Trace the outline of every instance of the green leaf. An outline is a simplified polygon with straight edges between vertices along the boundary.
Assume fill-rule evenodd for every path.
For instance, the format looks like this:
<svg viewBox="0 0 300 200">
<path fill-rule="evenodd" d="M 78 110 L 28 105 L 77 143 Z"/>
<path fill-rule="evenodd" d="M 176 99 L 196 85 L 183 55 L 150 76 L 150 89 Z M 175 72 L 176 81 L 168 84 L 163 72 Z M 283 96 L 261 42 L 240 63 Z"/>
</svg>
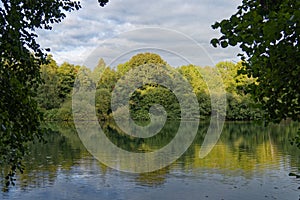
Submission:
<svg viewBox="0 0 300 200">
<path fill-rule="evenodd" d="M 215 38 L 213 38 L 210 43 L 215 47 L 217 47 L 217 44 L 219 44 L 219 40 Z"/>
<path fill-rule="evenodd" d="M 228 42 L 226 41 L 222 41 L 221 43 L 221 47 L 224 48 L 226 48 L 228 46 Z"/>
</svg>

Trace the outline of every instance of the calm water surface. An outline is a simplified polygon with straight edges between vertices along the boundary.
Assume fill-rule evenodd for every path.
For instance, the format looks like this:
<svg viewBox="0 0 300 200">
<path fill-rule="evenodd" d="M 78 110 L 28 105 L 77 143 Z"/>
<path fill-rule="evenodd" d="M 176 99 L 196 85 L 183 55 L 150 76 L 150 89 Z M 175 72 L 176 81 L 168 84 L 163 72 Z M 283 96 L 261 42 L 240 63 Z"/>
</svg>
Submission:
<svg viewBox="0 0 300 200">
<path fill-rule="evenodd" d="M 150 173 L 138 174 L 121 172 L 105 166 L 100 163 L 90 155 L 81 142 L 73 125 L 55 124 L 48 125 L 55 131 L 47 136 L 48 143 L 32 145 L 30 156 L 26 157 L 26 171 L 21 175 L 17 175 L 16 187 L 10 187 L 9 191 L 0 193 L 0 199 L 76 199 L 123 200 L 128 199 L 132 200 L 149 199 L 221 199 L 284 199 L 288 200 L 300 198 L 300 180 L 287 175 L 291 172 L 300 173 L 300 150 L 290 145 L 289 139 L 295 135 L 300 125 L 295 123 L 276 125 L 265 128 L 261 126 L 249 123 L 226 123 L 221 136 L 217 144 L 205 159 L 199 159 L 199 151 L 207 129 L 207 125 L 201 124 L 197 135 L 193 143 L 183 156 L 171 165 L 158 171 Z M 171 122 L 156 136 L 147 140 L 130 138 L 123 134 L 113 125 L 105 125 L 106 133 L 115 144 L 124 149 L 137 152 L 160 148 L 171 140 L 178 127 L 177 123 Z"/>
</svg>

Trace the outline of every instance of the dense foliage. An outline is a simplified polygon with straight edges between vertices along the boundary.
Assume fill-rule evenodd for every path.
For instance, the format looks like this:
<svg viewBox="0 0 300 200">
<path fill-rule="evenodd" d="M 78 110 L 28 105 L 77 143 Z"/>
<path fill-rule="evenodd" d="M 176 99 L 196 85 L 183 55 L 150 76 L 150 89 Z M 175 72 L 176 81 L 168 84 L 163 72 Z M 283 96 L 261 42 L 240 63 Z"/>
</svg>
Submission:
<svg viewBox="0 0 300 200">
<path fill-rule="evenodd" d="M 300 0 L 284 0 L 280 1 L 274 0 L 263 0 L 259 1 L 253 0 L 243 0 L 242 5 L 238 7 L 238 11 L 228 19 L 225 19 L 220 22 L 216 22 L 212 27 L 215 29 L 219 28 L 223 36 L 210 42 L 215 46 L 220 45 L 225 48 L 229 45 L 234 46 L 238 45 L 244 53 L 239 56 L 245 61 L 241 73 L 256 78 L 256 82 L 249 85 L 248 90 L 265 111 L 265 120 L 270 121 L 279 122 L 284 119 L 290 118 L 294 120 L 299 120 L 300 112 L 300 67 L 299 63 L 300 57 L 299 43 L 300 35 Z"/>
<path fill-rule="evenodd" d="M 68 121 L 72 119 L 72 105 L 71 101 L 72 87 L 75 81 L 76 75 L 81 76 L 80 81 L 84 82 L 85 88 L 96 88 L 95 105 L 88 105 L 88 102 L 84 103 L 85 107 L 95 106 L 98 120 L 108 120 L 112 118 L 111 97 L 112 93 L 118 81 L 124 91 L 135 83 L 126 81 L 121 79 L 129 71 L 141 65 L 144 66 L 143 70 L 129 73 L 131 77 L 127 78 L 134 80 L 135 77 L 140 77 L 141 81 L 147 80 L 144 74 L 147 68 L 155 67 L 158 74 L 164 74 L 163 67 L 167 66 L 170 70 L 174 70 L 187 80 L 190 84 L 197 98 L 199 105 L 199 113 L 202 120 L 210 117 L 212 113 L 211 108 L 211 91 L 208 90 L 207 84 L 203 78 L 203 74 L 214 88 L 219 86 L 214 85 L 217 71 L 221 74 L 227 94 L 227 109 L 226 113 L 219 113 L 221 117 L 225 117 L 228 120 L 254 120 L 260 118 L 262 114 L 248 94 L 244 94 L 244 87 L 255 80 L 244 75 L 238 75 L 238 70 L 242 67 L 242 63 L 222 62 L 218 63 L 215 67 L 202 67 L 193 65 L 183 66 L 176 68 L 169 66 L 159 55 L 151 53 L 143 53 L 133 56 L 129 61 L 119 64 L 115 69 L 105 65 L 104 59 L 100 59 L 93 72 L 83 66 L 76 66 L 66 63 L 58 67 L 53 59 L 49 57 L 49 64 L 41 67 L 43 77 L 46 77 L 44 84 L 40 86 L 38 100 L 40 108 L 45 112 L 45 119 L 50 120 Z M 163 106 L 166 110 L 168 119 L 179 119 L 181 114 L 180 107 L 178 100 L 172 91 L 159 84 L 146 84 L 141 87 L 137 88 L 130 98 L 129 105 L 132 118 L 138 121 L 145 121 L 149 120 L 149 110 L 152 105 L 159 104 Z M 102 73 L 101 78 L 96 76 L 97 84 L 95 85 L 91 79 L 100 70 Z M 122 105 L 119 110 L 113 111 L 123 113 Z M 89 120 L 87 114 L 82 120 Z"/>
<path fill-rule="evenodd" d="M 37 88 L 41 81 L 40 72 L 40 65 L 47 63 L 46 58 L 46 52 L 50 49 L 42 49 L 36 41 L 37 35 L 35 30 L 40 29 L 52 30 L 52 24 L 61 22 L 66 16 L 65 12 L 70 12 L 81 8 L 79 1 L 65 0 L 53 0 L 49 1 L 29 0 L 0 0 L 0 52 L 1 56 L 0 61 L 0 165 L 9 165 L 11 169 L 8 174 L 7 179 L 7 184 L 13 183 L 13 177 L 17 169 L 22 172 L 23 168 L 21 162 L 23 157 L 27 151 L 27 143 L 37 138 L 42 140 L 42 132 L 40 128 L 41 116 L 37 106 L 36 98 Z M 54 102 L 44 101 L 44 106 L 48 109 L 58 107 L 59 100 L 55 100 Z M 68 88 L 64 88 L 64 85 L 60 85 L 61 99 L 69 92 Z M 45 80 L 55 82 L 52 75 L 49 72 L 49 77 L 43 77 Z M 98 0 L 100 6 L 104 6 L 109 0 Z M 57 95 L 52 91 L 52 95 Z"/>
<path fill-rule="evenodd" d="M 40 81 L 40 65 L 46 63 L 46 54 L 40 47 L 35 40 L 37 36 L 34 31 L 37 29 L 51 29 L 51 24 L 59 22 L 66 17 L 63 11 L 70 11 L 80 9 L 80 3 L 69 0 L 40 1 L 28 1 L 16 0 L 12 1 L 6 0 L 2 0 L 0 10 L 0 52 L 1 56 L 0 63 L 0 155 L 0 165 L 9 165 L 11 169 L 7 177 L 9 183 L 13 180 L 12 178 L 18 168 L 21 172 L 23 169 L 21 161 L 27 150 L 26 143 L 32 141 L 36 138 L 42 139 L 40 128 L 40 114 L 37 108 L 37 104 L 34 98 L 36 95 L 36 90 Z"/>
<path fill-rule="evenodd" d="M 215 38 L 211 40 L 213 46 L 221 45 L 224 49 L 229 45 L 234 46 L 238 45 L 244 53 L 239 55 L 244 62 L 244 66 L 240 73 L 256 78 L 256 82 L 248 85 L 248 91 L 265 112 L 264 119 L 268 122 L 277 122 L 290 118 L 300 122 L 300 67 L 299 63 L 300 57 L 300 47 L 299 43 L 300 35 L 300 0 L 262 0 L 258 1 L 254 0 L 243 0 L 242 5 L 238 7 L 238 11 L 229 18 L 215 23 L 212 27 L 215 29 L 220 28 L 222 35 L 219 39 Z M 298 137 L 294 138 L 292 143 L 300 146 L 299 138 L 300 134 L 300 130 L 298 130 Z"/>
</svg>

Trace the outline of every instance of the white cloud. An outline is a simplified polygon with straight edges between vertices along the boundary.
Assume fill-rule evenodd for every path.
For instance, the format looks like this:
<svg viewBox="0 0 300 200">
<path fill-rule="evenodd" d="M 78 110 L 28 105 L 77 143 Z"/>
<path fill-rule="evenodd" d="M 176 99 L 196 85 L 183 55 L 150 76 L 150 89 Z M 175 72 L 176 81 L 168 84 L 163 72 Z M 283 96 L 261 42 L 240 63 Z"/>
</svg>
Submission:
<svg viewBox="0 0 300 200">
<path fill-rule="evenodd" d="M 111 39 L 125 32 L 147 27 L 161 27 L 181 32 L 193 38 L 206 49 L 215 62 L 236 59 L 237 50 L 232 48 L 224 49 L 219 48 L 215 49 L 209 44 L 210 39 L 219 35 L 218 31 L 212 30 L 211 25 L 216 21 L 230 16 L 235 10 L 240 1 L 214 0 L 188 0 L 184 1 L 166 0 L 161 1 L 121 0 L 111 0 L 104 9 L 99 6 L 97 0 L 87 0 L 82 2 L 82 9 L 68 14 L 66 19 L 62 23 L 54 25 L 53 31 L 39 31 L 39 36 L 38 40 L 44 48 L 50 47 L 55 59 L 60 63 L 66 61 L 76 64 L 82 64 L 87 56 L 104 41 L 115 42 L 123 42 L 119 44 L 111 44 L 103 47 L 103 51 L 106 51 L 106 55 L 103 55 L 104 59 L 109 59 L 117 53 L 123 54 L 120 50 L 142 44 L 151 46 L 151 43 L 160 43 L 162 47 L 170 45 L 177 45 L 179 49 L 194 52 L 185 44 L 179 43 L 169 35 L 165 36 L 159 35 L 160 33 L 143 34 L 139 31 L 126 34 L 126 40 L 120 41 Z"/>
</svg>

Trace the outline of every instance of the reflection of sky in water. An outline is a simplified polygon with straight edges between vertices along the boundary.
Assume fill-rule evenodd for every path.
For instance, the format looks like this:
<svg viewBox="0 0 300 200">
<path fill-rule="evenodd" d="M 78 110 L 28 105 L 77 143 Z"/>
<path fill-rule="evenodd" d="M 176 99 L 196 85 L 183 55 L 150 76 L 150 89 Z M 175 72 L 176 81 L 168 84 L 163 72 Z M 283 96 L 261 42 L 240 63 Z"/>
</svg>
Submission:
<svg viewBox="0 0 300 200">
<path fill-rule="evenodd" d="M 102 174 L 96 166 L 92 171 L 87 171 L 82 167 L 75 167 L 69 172 L 60 171 L 54 183 L 52 184 L 45 183 L 42 187 L 22 191 L 15 188 L 4 198 L 13 199 L 99 199 L 103 200 L 118 199 L 129 199 L 133 200 L 148 199 L 206 199 L 272 199 L 294 199 L 298 199 L 297 186 L 297 182 L 292 180 L 286 174 L 286 169 L 282 169 L 274 171 L 270 171 L 262 176 L 253 177 L 252 179 L 248 179 L 240 175 L 235 176 L 230 172 L 227 174 L 209 173 L 202 170 L 191 172 L 174 171 L 167 175 L 165 182 L 161 185 L 151 186 L 142 185 L 136 182 L 136 175 L 132 175 L 123 173 L 113 170 L 106 174 Z"/>
<path fill-rule="evenodd" d="M 73 145 L 64 150 L 79 154 L 72 158 L 66 157 L 54 171 L 49 172 L 55 160 L 48 155 L 44 156 L 50 165 L 42 164 L 39 169 L 31 170 L 27 175 L 28 185 L 21 189 L 19 181 L 16 186 L 11 188 L 9 192 L 0 194 L 0 199 L 22 199 L 26 200 L 37 199 L 99 199 L 104 200 L 117 199 L 144 200 L 157 199 L 248 199 L 299 199 L 299 180 L 288 176 L 289 171 L 299 172 L 299 160 L 297 164 L 299 150 L 292 149 L 288 144 L 284 145 L 277 135 L 271 136 L 272 144 L 266 134 L 260 133 L 250 135 L 251 141 L 244 136 L 244 143 L 239 137 L 233 140 L 231 146 L 227 135 L 234 136 L 230 131 L 222 135 L 218 144 L 207 158 L 201 160 L 197 156 L 199 138 L 197 138 L 195 143 L 184 156 L 170 166 L 159 171 L 148 174 L 129 174 L 110 169 L 104 166 L 87 154 L 75 148 L 76 140 L 70 137 L 67 141 Z M 257 137 L 265 138 L 265 142 L 247 147 L 256 146 L 252 149 L 247 149 L 245 145 L 258 139 Z M 65 159 L 73 159 L 69 167 L 63 167 L 63 162 L 69 162 Z M 221 157 L 220 149 L 223 149 L 224 161 Z M 59 148 L 54 144 L 48 144 L 54 148 Z M 226 160 L 231 163 L 224 163 Z M 239 162 L 235 163 L 236 158 Z"/>
</svg>

